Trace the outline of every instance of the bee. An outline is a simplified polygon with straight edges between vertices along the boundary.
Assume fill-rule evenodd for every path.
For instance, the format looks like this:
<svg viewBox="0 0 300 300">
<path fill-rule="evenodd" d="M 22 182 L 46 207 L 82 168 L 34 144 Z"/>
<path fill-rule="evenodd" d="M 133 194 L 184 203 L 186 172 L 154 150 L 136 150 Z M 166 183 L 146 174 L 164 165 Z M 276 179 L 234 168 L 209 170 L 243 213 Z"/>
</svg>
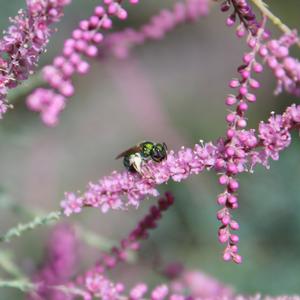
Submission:
<svg viewBox="0 0 300 300">
<path fill-rule="evenodd" d="M 167 147 L 165 143 L 156 143 L 148 141 L 144 141 L 140 143 L 119 154 L 116 159 L 123 157 L 123 163 L 126 169 L 134 174 L 136 172 L 143 175 L 142 168 L 144 162 L 151 160 L 155 162 L 161 162 L 167 158 Z"/>
</svg>

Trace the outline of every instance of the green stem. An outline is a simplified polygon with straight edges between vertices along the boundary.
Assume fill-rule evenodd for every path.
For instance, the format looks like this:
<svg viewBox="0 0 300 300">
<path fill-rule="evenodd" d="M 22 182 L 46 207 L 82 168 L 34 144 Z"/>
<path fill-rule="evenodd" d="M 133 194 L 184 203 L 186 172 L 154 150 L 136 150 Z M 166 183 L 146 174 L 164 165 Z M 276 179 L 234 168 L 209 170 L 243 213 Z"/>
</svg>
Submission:
<svg viewBox="0 0 300 300">
<path fill-rule="evenodd" d="M 7 98 L 8 98 L 9 103 L 15 103 L 18 98 L 23 97 L 26 95 L 35 88 L 42 85 L 44 82 L 42 79 L 41 74 L 42 73 L 38 72 L 31 76 L 19 86 L 11 90 L 10 91 Z"/>
<path fill-rule="evenodd" d="M 39 284 L 30 282 L 26 277 L 23 277 L 16 280 L 8 280 L 0 279 L 0 288 L 12 288 L 17 289 L 23 292 L 34 292 L 38 290 Z M 82 290 L 78 288 L 64 286 L 62 285 L 53 286 L 49 285 L 46 285 L 47 288 L 63 292 L 67 295 L 71 295 L 84 296 L 86 293 Z"/>
<path fill-rule="evenodd" d="M 6 234 L 0 237 L 0 242 L 9 242 L 12 238 L 21 236 L 24 232 L 31 230 L 39 226 L 52 224 L 52 223 L 57 221 L 61 216 L 62 215 L 61 211 L 55 211 L 43 216 L 38 216 L 34 218 L 31 222 L 25 223 L 21 223 L 14 227 L 8 230 Z"/>
<path fill-rule="evenodd" d="M 7 273 L 16 278 L 23 277 L 24 275 L 23 273 L 14 262 L 13 259 L 12 254 L 8 251 L 0 250 L 0 264 L 1 268 L 7 272 Z"/>
<path fill-rule="evenodd" d="M 76 232 L 81 239 L 85 241 L 88 245 L 95 247 L 101 250 L 102 251 L 109 251 L 113 246 L 117 244 L 117 242 L 110 240 L 84 228 L 76 224 L 74 225 Z"/>
<path fill-rule="evenodd" d="M 107 251 L 111 249 L 117 242 L 106 238 L 99 235 L 85 228 L 78 224 L 75 224 L 74 227 L 79 237 L 89 245 L 97 248 L 103 251 Z M 6 194 L 3 191 L 0 197 L 0 208 L 9 210 L 21 216 L 25 216 L 27 218 L 33 218 L 37 219 L 39 215 L 46 214 L 40 210 L 36 209 L 30 209 L 17 202 L 12 199 Z M 40 225 L 46 225 L 57 220 L 63 215 L 57 211 L 55 217 L 51 216 L 51 220 L 49 220 L 49 215 L 43 218 L 48 220 L 45 222 L 41 222 L 35 226 L 35 227 L 31 228 L 29 224 L 36 223 L 34 220 L 32 222 L 22 225 L 23 230 L 17 234 L 16 229 L 19 225 L 15 228 L 11 229 L 6 233 L 4 237 L 0 237 L 0 241 L 9 241 L 13 237 L 19 236 L 25 231 L 32 229 Z M 23 229 L 25 225 L 26 229 Z M 1 253 L 0 256 L 1 259 Z"/>
<path fill-rule="evenodd" d="M 4 280 L 0 279 L 0 288 L 4 288 L 2 287 L 9 288 L 14 288 L 19 290 L 23 292 L 33 291 L 37 289 L 37 285 L 30 282 L 28 279 L 24 278 L 19 278 L 21 279 L 13 280 Z"/>
<path fill-rule="evenodd" d="M 38 213 L 34 213 L 25 206 L 13 200 L 9 195 L 2 191 L 1 190 L 0 199 L 0 209 L 4 210 L 8 210 L 15 214 L 19 216 L 24 216 L 27 218 L 32 218 L 36 216 L 37 214 Z"/>
<path fill-rule="evenodd" d="M 292 31 L 289 27 L 282 22 L 280 18 L 273 14 L 268 7 L 268 5 L 262 0 L 251 0 L 257 7 L 262 13 L 264 15 L 276 26 L 283 32 L 287 34 L 290 34 Z M 300 47 L 300 41 L 298 41 L 297 45 Z"/>
</svg>

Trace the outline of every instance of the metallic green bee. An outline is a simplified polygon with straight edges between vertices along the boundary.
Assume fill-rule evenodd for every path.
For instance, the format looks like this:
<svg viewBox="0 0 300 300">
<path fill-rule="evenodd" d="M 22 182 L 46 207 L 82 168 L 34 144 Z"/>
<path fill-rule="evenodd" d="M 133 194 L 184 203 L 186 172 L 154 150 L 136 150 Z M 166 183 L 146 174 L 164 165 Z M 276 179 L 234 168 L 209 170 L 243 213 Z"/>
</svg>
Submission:
<svg viewBox="0 0 300 300">
<path fill-rule="evenodd" d="M 165 143 L 161 144 L 148 141 L 145 141 L 123 152 L 116 157 L 116 159 L 123 157 L 123 163 L 126 168 L 131 172 L 137 172 L 142 175 L 143 175 L 141 168 L 144 162 L 152 159 L 152 160 L 156 162 L 160 162 L 167 158 L 167 147 Z"/>
</svg>

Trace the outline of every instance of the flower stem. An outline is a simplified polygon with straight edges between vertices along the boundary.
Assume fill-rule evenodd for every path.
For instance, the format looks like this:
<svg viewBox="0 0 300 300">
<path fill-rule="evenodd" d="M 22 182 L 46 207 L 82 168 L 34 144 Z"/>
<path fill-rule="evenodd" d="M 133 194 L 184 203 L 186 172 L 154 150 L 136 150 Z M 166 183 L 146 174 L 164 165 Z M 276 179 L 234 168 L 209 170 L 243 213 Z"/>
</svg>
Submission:
<svg viewBox="0 0 300 300">
<path fill-rule="evenodd" d="M 34 208 L 30 208 L 26 207 L 19 203 L 15 201 L 8 195 L 4 192 L 0 192 L 0 208 L 3 209 L 9 210 L 18 215 L 28 218 L 36 218 L 29 223 L 21 225 L 22 227 L 22 232 L 16 233 L 16 231 L 19 225 L 15 228 L 11 229 L 2 237 L 0 237 L 0 241 L 8 242 L 12 237 L 16 237 L 21 235 L 25 231 L 32 229 L 40 225 L 47 225 L 58 220 L 62 216 L 60 212 L 52 213 L 50 217 L 50 215 L 43 217 L 45 222 L 40 222 L 33 227 L 32 223 L 33 224 L 37 218 L 41 215 L 46 215 L 46 213 L 38 209 Z M 112 248 L 118 242 L 103 237 L 96 233 L 78 224 L 73 224 L 74 227 L 80 239 L 81 239 L 89 245 L 97 248 L 102 251 L 106 251 Z M 1 261 L 2 256 L 2 252 L 0 250 L 0 266 L 2 266 Z"/>
<path fill-rule="evenodd" d="M 1 250 L 0 251 L 0 267 L 7 272 L 7 273 L 16 278 L 19 278 L 24 276 L 23 272 L 20 270 L 18 266 L 14 263 L 12 255 L 9 251 Z"/>
<path fill-rule="evenodd" d="M 43 80 L 41 74 L 41 72 L 38 72 L 28 78 L 27 80 L 17 87 L 9 91 L 7 98 L 10 104 L 12 104 L 18 100 L 20 98 L 26 96 L 29 92 L 43 84 L 44 81 Z"/>
<path fill-rule="evenodd" d="M 9 288 L 14 288 L 19 290 L 23 292 L 26 292 L 36 290 L 37 287 L 36 284 L 31 283 L 28 279 L 24 278 L 19 278 L 21 279 L 13 280 L 4 280 L 0 279 L 0 288 L 4 287 Z"/>
<path fill-rule="evenodd" d="M 0 242 L 8 242 L 14 237 L 20 236 L 25 232 L 33 229 L 41 225 L 48 225 L 54 222 L 55 222 L 61 217 L 62 213 L 61 211 L 53 211 L 55 212 L 50 212 L 49 214 L 42 216 L 38 216 L 34 218 L 31 222 L 25 223 L 21 223 L 14 227 L 8 230 L 6 234 L 0 237 Z"/>
<path fill-rule="evenodd" d="M 110 240 L 84 228 L 76 224 L 72 226 L 74 226 L 77 234 L 78 234 L 79 238 L 86 242 L 89 245 L 97 248 L 101 250 L 102 251 L 107 251 L 117 244 L 117 242 L 115 241 Z"/>
<path fill-rule="evenodd" d="M 262 0 L 251 0 L 257 7 L 262 13 L 264 15 L 270 20 L 271 20 L 274 25 L 276 26 L 282 31 L 287 34 L 290 34 L 292 31 L 289 27 L 282 22 L 280 18 L 279 18 L 271 12 L 266 3 Z M 297 45 L 300 47 L 300 41 L 298 41 Z"/>
<path fill-rule="evenodd" d="M 0 193 L 0 209 L 9 211 L 18 216 L 20 216 L 28 218 L 32 218 L 36 216 L 37 215 L 37 211 L 35 209 L 34 212 L 27 207 L 23 205 L 18 202 L 13 200 L 7 193 L 1 190 Z"/>
</svg>

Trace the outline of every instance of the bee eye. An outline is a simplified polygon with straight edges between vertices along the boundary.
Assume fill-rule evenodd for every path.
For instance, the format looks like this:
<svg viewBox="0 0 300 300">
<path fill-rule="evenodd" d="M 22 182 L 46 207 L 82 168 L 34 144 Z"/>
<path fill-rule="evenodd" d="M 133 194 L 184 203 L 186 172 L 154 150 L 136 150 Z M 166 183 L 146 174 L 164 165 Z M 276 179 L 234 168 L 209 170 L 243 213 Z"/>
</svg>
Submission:
<svg viewBox="0 0 300 300">
<path fill-rule="evenodd" d="M 159 144 L 155 146 L 151 152 L 151 158 L 156 162 L 161 162 L 164 158 L 165 160 L 166 154 L 163 147 Z"/>
</svg>

